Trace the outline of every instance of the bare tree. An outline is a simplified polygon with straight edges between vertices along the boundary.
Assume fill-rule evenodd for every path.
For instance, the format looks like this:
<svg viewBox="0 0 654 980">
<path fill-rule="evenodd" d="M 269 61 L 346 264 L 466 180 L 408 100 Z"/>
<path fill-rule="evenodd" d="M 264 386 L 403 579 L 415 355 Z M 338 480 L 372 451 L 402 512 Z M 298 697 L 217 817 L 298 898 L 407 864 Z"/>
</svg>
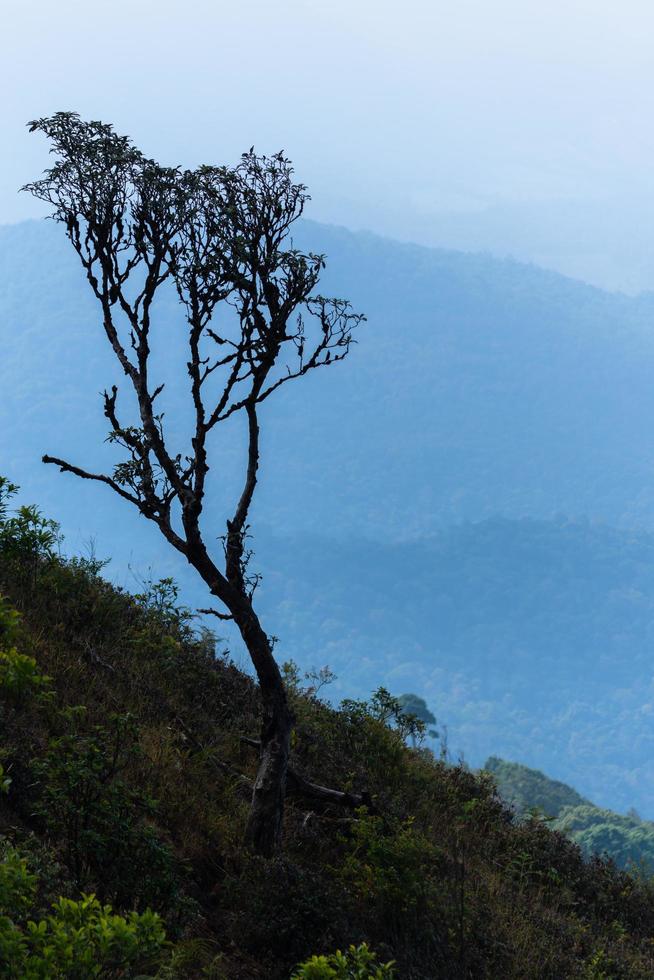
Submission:
<svg viewBox="0 0 654 980">
<path fill-rule="evenodd" d="M 55 164 L 25 190 L 51 206 L 54 219 L 63 223 L 101 309 L 104 332 L 136 398 L 139 418 L 128 425 L 120 418 L 116 385 L 104 393 L 104 413 L 110 425 L 109 439 L 126 453 L 110 475 L 90 472 L 50 455 L 43 460 L 79 477 L 103 483 L 142 512 L 197 572 L 220 605 L 213 614 L 235 622 L 257 673 L 262 701 L 260 756 L 247 829 L 247 841 L 258 852 L 269 856 L 279 847 L 293 718 L 271 643 L 254 609 L 253 596 L 258 578 L 248 570 L 248 517 L 258 481 L 260 405 L 283 385 L 313 369 L 343 359 L 350 349 L 352 329 L 363 319 L 343 300 L 325 298 L 315 292 L 324 263 L 323 255 L 301 252 L 287 245 L 290 226 L 301 215 L 308 196 L 304 186 L 294 182 L 291 163 L 281 154 L 267 158 L 249 150 L 235 167 L 166 168 L 149 159 L 106 123 L 82 121 L 75 113 L 61 113 L 29 123 L 51 141 Z M 151 350 L 156 329 L 155 297 L 169 285 L 175 289 L 181 305 L 187 349 L 184 367 L 194 420 L 190 443 L 182 452 L 173 449 L 157 402 L 164 385 L 151 377 Z M 211 439 L 219 425 L 236 414 L 243 416 L 248 431 L 242 490 L 227 520 L 222 553 L 213 554 L 202 529 Z"/>
</svg>

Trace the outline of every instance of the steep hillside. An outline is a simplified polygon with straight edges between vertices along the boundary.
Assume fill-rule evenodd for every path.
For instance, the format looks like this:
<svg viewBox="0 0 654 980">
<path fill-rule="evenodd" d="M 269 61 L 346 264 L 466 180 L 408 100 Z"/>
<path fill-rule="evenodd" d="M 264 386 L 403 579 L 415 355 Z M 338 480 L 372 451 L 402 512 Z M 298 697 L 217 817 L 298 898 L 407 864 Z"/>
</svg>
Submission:
<svg viewBox="0 0 654 980">
<path fill-rule="evenodd" d="M 336 712 L 288 678 L 297 721 L 291 765 L 304 776 L 370 794 L 370 806 L 352 812 L 327 806 L 292 790 L 288 799 L 283 856 L 271 861 L 256 860 L 241 844 L 255 759 L 243 737 L 257 735 L 258 699 L 252 683 L 223 655 L 216 656 L 211 636 L 194 634 L 170 592 L 155 588 L 133 597 L 104 582 L 94 562 L 68 562 L 56 555 L 50 526 L 25 513 L 0 524 L 0 721 L 3 731 L 0 809 L 0 969 L 4 975 L 63 978 L 222 978 L 286 980 L 300 959 L 368 941 L 383 962 L 394 958 L 398 980 L 614 978 L 647 980 L 653 973 L 654 894 L 650 885 L 600 861 L 585 862 L 578 848 L 538 820 L 515 824 L 488 780 L 404 745 L 408 731 L 396 703 L 382 690 L 368 701 L 348 701 Z M 114 913 L 79 895 L 84 890 L 113 905 Z M 315 969 L 301 977 L 330 976 Z M 162 947 L 163 928 L 171 945 Z"/>
</svg>

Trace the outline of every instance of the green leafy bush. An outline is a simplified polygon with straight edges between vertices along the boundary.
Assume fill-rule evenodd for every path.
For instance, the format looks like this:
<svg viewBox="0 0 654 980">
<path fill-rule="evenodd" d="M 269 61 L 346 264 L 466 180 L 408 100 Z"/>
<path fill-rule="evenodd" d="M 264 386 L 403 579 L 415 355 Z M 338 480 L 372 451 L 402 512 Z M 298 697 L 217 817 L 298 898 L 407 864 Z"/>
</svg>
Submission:
<svg viewBox="0 0 654 980">
<path fill-rule="evenodd" d="M 145 611 L 151 614 L 152 621 L 178 635 L 190 636 L 191 632 L 189 624 L 193 617 L 192 610 L 179 602 L 179 586 L 172 577 L 167 577 L 154 581 L 151 576 L 142 580 L 142 591 L 134 594 L 133 598 Z"/>
<path fill-rule="evenodd" d="M 34 658 L 20 653 L 14 647 L 6 650 L 0 650 L 0 694 L 13 701 L 19 701 L 27 695 L 45 688 L 49 683 L 49 678 L 41 673 Z"/>
<path fill-rule="evenodd" d="M 161 919 L 148 909 L 141 914 L 132 911 L 126 916 L 116 915 L 108 905 L 103 905 L 92 895 L 84 895 L 77 901 L 60 897 L 45 916 L 34 918 L 39 880 L 29 869 L 27 860 L 6 840 L 0 840 L 0 977 L 25 980 L 84 980 L 95 977 L 132 977 L 156 961 L 164 946 L 165 936 Z"/>
<path fill-rule="evenodd" d="M 19 919 L 31 909 L 36 895 L 37 881 L 36 876 L 29 871 L 26 859 L 19 854 L 6 840 L 0 840 L 0 913 L 4 915 L 11 914 Z"/>
<path fill-rule="evenodd" d="M 19 702 L 29 695 L 47 687 L 51 680 L 40 671 L 34 658 L 19 652 L 14 644 L 18 637 L 20 620 L 20 616 L 1 595 L 0 598 L 0 695 L 12 702 Z"/>
<path fill-rule="evenodd" d="M 142 913 L 131 912 L 126 916 L 114 914 L 110 905 L 103 905 L 91 894 L 78 901 L 63 898 L 53 905 L 51 914 L 37 922 L 29 920 L 24 928 L 17 927 L 8 916 L 0 916 L 0 977 L 27 980 L 88 980 L 99 976 L 105 979 L 135 977 L 154 964 L 164 948 L 165 934 L 160 918 L 148 909 Z"/>
<path fill-rule="evenodd" d="M 40 563 L 53 560 L 61 540 L 60 528 L 57 522 L 44 516 L 35 505 L 22 505 L 11 511 L 10 504 L 20 488 L 0 476 L 0 554 L 5 562 L 11 566 L 13 578 L 33 588 Z"/>
<path fill-rule="evenodd" d="M 20 618 L 19 614 L 13 609 L 6 599 L 0 596 L 0 649 L 5 649 L 16 642 Z"/>
<path fill-rule="evenodd" d="M 417 715 L 406 711 L 405 706 L 401 699 L 394 697 L 385 687 L 379 687 L 372 695 L 369 700 L 346 699 L 342 702 L 341 709 L 353 723 L 363 723 L 370 719 L 380 723 L 385 726 L 393 726 L 398 732 L 402 740 L 411 739 L 414 744 L 423 739 L 426 729 L 426 725 Z"/>
<path fill-rule="evenodd" d="M 5 477 L 0 475 L 0 528 L 6 522 L 9 509 L 9 503 L 13 497 L 17 493 L 19 488 Z"/>
<path fill-rule="evenodd" d="M 392 961 L 382 965 L 377 963 L 377 957 L 365 943 L 357 947 L 351 945 L 346 953 L 337 950 L 334 954 L 313 956 L 298 967 L 290 980 L 391 980 L 396 976 Z"/>
</svg>

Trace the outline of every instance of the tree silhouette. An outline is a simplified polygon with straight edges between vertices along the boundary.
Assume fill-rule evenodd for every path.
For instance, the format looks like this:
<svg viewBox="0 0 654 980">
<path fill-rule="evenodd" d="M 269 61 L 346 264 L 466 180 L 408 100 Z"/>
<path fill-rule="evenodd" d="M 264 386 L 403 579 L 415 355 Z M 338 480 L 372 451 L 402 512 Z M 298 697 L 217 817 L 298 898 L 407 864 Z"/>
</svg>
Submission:
<svg viewBox="0 0 654 980">
<path fill-rule="evenodd" d="M 63 224 L 100 307 L 105 335 L 135 396 L 139 415 L 125 423 L 119 410 L 117 385 L 104 392 L 104 413 L 110 425 L 109 440 L 123 449 L 125 458 L 108 474 L 90 472 L 57 457 L 45 456 L 43 460 L 79 477 L 103 483 L 139 510 L 198 573 L 220 605 L 209 610 L 220 618 L 234 620 L 250 656 L 260 685 L 262 706 L 259 765 L 247 828 L 247 841 L 257 852 L 270 856 L 279 846 L 293 720 L 271 642 L 255 611 L 253 599 L 258 577 L 250 571 L 246 540 L 249 514 L 259 475 L 260 406 L 283 385 L 317 368 L 343 359 L 350 349 L 352 329 L 363 319 L 342 299 L 328 299 L 315 292 L 324 263 L 323 256 L 286 247 L 290 227 L 302 213 L 308 197 L 304 186 L 294 182 L 291 164 L 282 154 L 266 157 L 249 150 L 235 167 L 203 166 L 193 170 L 159 166 L 106 123 L 82 121 L 75 113 L 60 113 L 31 122 L 30 129 L 49 137 L 56 163 L 26 189 L 52 208 L 52 217 Z M 170 285 L 176 291 L 187 347 L 178 369 L 186 380 L 194 420 L 188 445 L 174 449 L 158 404 L 164 385 L 152 376 L 151 349 L 158 337 L 155 298 Z M 214 432 L 233 416 L 243 417 L 248 437 L 242 490 L 226 517 L 222 553 L 211 552 L 203 527 L 210 459 L 215 466 Z"/>
<path fill-rule="evenodd" d="M 417 695 L 412 693 L 405 693 L 397 698 L 403 714 L 411 716 L 418 719 L 426 729 L 428 725 L 434 726 L 437 720 L 428 707 L 424 699 Z M 439 737 L 438 732 L 433 728 L 427 729 L 429 736 L 435 739 Z M 416 743 L 415 736 L 414 734 L 412 738 L 414 748 Z"/>
</svg>

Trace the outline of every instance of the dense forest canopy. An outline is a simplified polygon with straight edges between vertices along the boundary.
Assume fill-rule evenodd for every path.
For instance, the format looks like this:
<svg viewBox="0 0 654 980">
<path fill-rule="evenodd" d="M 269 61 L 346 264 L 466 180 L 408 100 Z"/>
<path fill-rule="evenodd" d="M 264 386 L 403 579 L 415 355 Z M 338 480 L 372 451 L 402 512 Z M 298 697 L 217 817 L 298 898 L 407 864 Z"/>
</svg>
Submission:
<svg viewBox="0 0 654 980">
<path fill-rule="evenodd" d="M 569 783 L 598 804 L 623 812 L 633 805 L 646 816 L 654 813 L 652 647 L 654 632 L 654 537 L 583 522 L 496 519 L 452 527 L 423 540 L 403 543 L 378 543 L 355 538 L 346 544 L 329 541 L 325 535 L 262 539 L 262 598 L 269 605 L 272 628 L 282 637 L 284 654 L 309 665 L 329 664 L 339 679 L 329 690 L 338 694 L 371 689 L 379 681 L 396 693 L 412 690 L 426 698 L 455 759 L 462 750 L 468 763 L 479 767 L 490 754 L 523 761 Z M 318 595 L 310 586 L 316 576 L 323 576 Z"/>
</svg>

